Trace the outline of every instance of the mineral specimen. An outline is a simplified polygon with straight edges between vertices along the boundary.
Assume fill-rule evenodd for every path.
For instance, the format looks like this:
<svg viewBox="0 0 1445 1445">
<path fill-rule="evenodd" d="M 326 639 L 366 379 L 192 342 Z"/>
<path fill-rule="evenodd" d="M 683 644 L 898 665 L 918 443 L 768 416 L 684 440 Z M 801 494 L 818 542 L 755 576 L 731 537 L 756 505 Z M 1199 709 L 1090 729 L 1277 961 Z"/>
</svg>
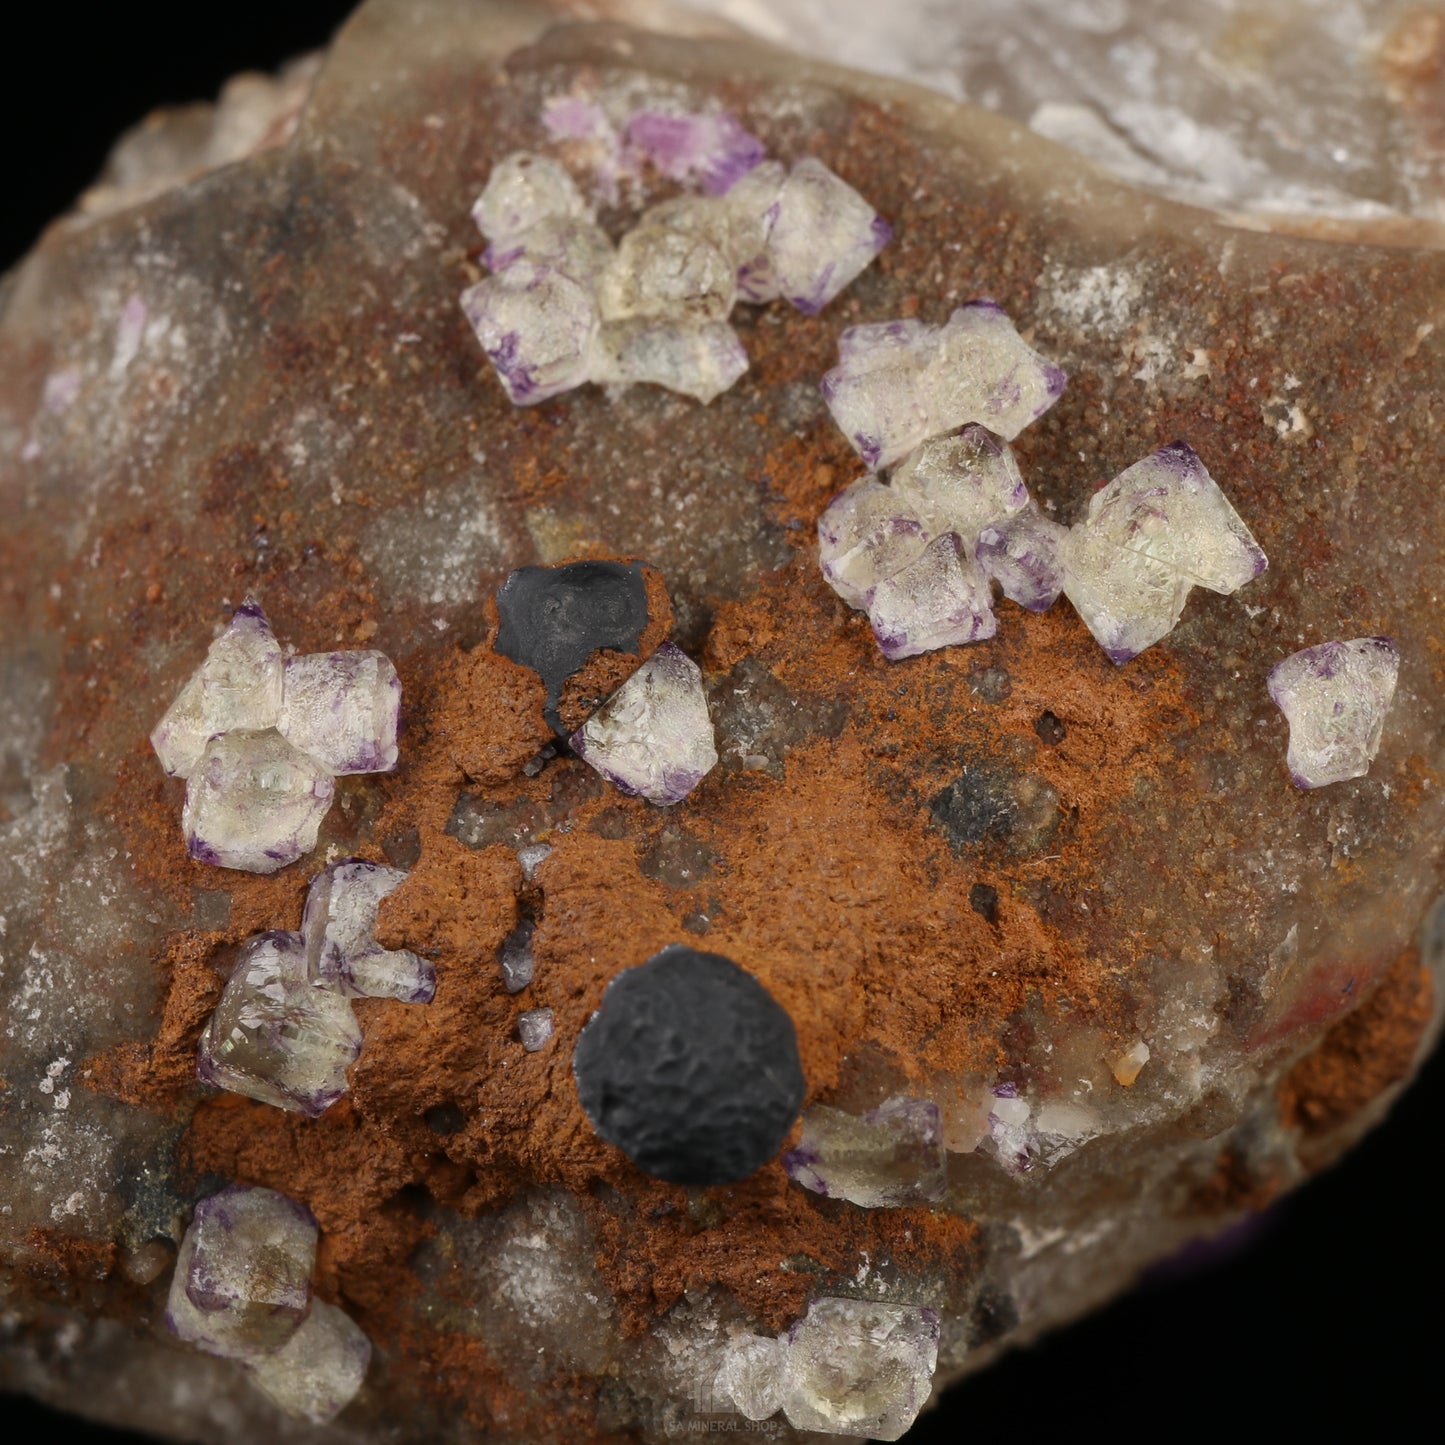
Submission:
<svg viewBox="0 0 1445 1445">
<path fill-rule="evenodd" d="M 705 193 L 675 198 L 648 210 L 612 250 L 566 170 L 555 160 L 518 152 L 498 163 L 472 213 L 489 244 L 484 259 L 494 273 L 462 294 L 461 306 L 513 404 L 533 405 L 589 381 L 622 387 L 645 381 L 711 403 L 747 370 L 747 355 L 727 319 L 737 299 L 760 303 L 782 296 L 806 314 L 815 314 L 856 278 L 891 238 L 891 228 L 854 189 L 815 158 L 803 158 L 788 172 L 777 162 L 763 162 L 761 144 L 726 113 L 637 112 L 621 138 L 604 113 L 582 102 L 547 108 L 547 124 L 557 137 L 600 136 L 603 167 L 635 175 L 642 160 L 674 180 L 698 179 Z M 607 174 L 604 189 L 615 191 L 616 174 Z"/>
<path fill-rule="evenodd" d="M 244 1363 L 256 1385 L 288 1413 L 321 1424 L 335 1417 L 358 1393 L 370 1359 L 370 1341 L 344 1312 L 310 1295 L 318 1235 L 317 1223 L 305 1207 L 275 1190 L 233 1184 L 199 1203 L 181 1246 L 171 1282 L 166 1320 L 174 1334 L 205 1351 Z"/>
<path fill-rule="evenodd" d="M 248 597 L 150 737 L 166 772 L 188 779 L 183 825 L 190 855 L 201 862 L 266 874 L 295 861 L 315 847 L 320 824 L 330 807 L 334 775 L 390 770 L 396 766 L 401 686 L 391 662 L 379 651 L 339 652 L 284 658 L 260 605 Z"/>
<path fill-rule="evenodd" d="M 893 489 L 918 507 L 933 535 L 952 531 L 971 546 L 986 525 L 1006 519 L 1026 508 L 1030 497 L 1009 444 L 982 426 L 972 424 L 925 441 L 896 468 L 891 479 Z"/>
<path fill-rule="evenodd" d="M 1332 641 L 1297 651 L 1273 666 L 1267 680 L 1269 695 L 1289 722 L 1288 768 L 1295 785 L 1301 788 L 1313 788 L 1366 775 L 1378 750 L 1399 673 L 1399 654 L 1393 639 L 1382 637 L 1365 637 L 1342 641 Z"/>
<path fill-rule="evenodd" d="M 363 1039 L 348 1001 L 337 993 L 314 985 L 308 972 L 306 942 L 299 933 L 273 932 L 257 936 L 244 946 L 219 1003 L 201 1035 L 196 1070 L 203 1081 L 277 1107 L 314 1116 L 321 1114 L 347 1090 L 346 1070 L 359 1056 Z"/>
<path fill-rule="evenodd" d="M 410 950 L 384 950 L 374 938 L 379 905 L 407 876 L 404 871 L 358 860 L 349 860 L 329 866 L 313 877 L 308 890 L 302 925 L 308 973 L 313 981 L 344 995 L 393 998 L 405 1002 L 429 1003 L 436 992 L 435 966 Z"/>
<path fill-rule="evenodd" d="M 866 611 L 879 584 L 921 558 L 932 537 L 915 504 L 892 488 L 868 477 L 839 493 L 817 521 L 821 569 L 830 586 L 853 607 Z"/>
<path fill-rule="evenodd" d="M 641 1170 L 663 1180 L 698 1185 L 734 1182 L 754 1173 L 776 1154 L 801 1106 L 805 1085 L 793 1021 L 762 984 L 728 957 L 675 945 L 612 978 L 576 1045 L 573 1062 L 580 1101 L 599 1136 L 623 1151 Z"/>
<path fill-rule="evenodd" d="M 543 1048 L 552 1037 L 555 1030 L 553 1011 L 547 1007 L 525 1011 L 518 1016 L 518 1036 L 525 1050 L 535 1052 Z"/>
<path fill-rule="evenodd" d="M 813 1192 L 846 1200 L 869 1209 L 939 1202 L 946 1188 L 946 1161 L 938 1106 L 929 1100 L 897 1097 L 858 1117 L 825 1105 L 815 1105 L 804 1112 L 802 1142 L 784 1157 L 784 1166 L 793 1180 Z"/>
<path fill-rule="evenodd" d="M 500 624 L 495 643 L 496 651 L 536 671 L 547 689 L 546 716 L 559 735 L 566 736 L 557 709 L 563 686 L 599 648 L 634 654 L 638 648 L 649 618 L 645 579 L 640 565 L 601 561 L 582 561 L 554 567 L 524 567 L 510 574 L 496 595 Z"/>
<path fill-rule="evenodd" d="M 998 583 L 1004 596 L 1030 611 L 1047 611 L 1057 599 L 1063 587 L 1062 550 L 1067 530 L 1032 506 L 1001 521 L 992 521 L 979 532 L 974 557 L 985 576 Z"/>
<path fill-rule="evenodd" d="M 919 557 L 875 586 L 867 610 L 881 652 L 892 661 L 947 646 L 993 637 L 996 629 L 988 583 L 958 535 L 949 532 L 933 540 Z"/>
<path fill-rule="evenodd" d="M 211 738 L 188 779 L 182 821 L 189 856 L 205 864 L 267 874 L 296 861 L 315 847 L 320 825 L 333 800 L 333 777 L 315 759 L 293 746 L 275 730 L 255 732 L 231 731 Z"/>
<path fill-rule="evenodd" d="M 1052 406 L 1065 389 L 1064 371 L 1047 362 L 1023 342 L 1008 315 L 993 301 L 982 297 L 955 310 L 944 325 L 936 327 L 916 321 L 877 323 L 845 330 L 839 339 L 839 364 L 822 378 L 822 393 L 835 422 L 869 468 L 885 468 L 897 462 L 927 439 L 973 422 L 1009 441 Z"/>
<path fill-rule="evenodd" d="M 686 798 L 719 761 L 700 668 L 673 643 L 664 643 L 573 735 L 571 743 L 578 756 L 624 793 L 641 796 L 662 807 Z"/>
<path fill-rule="evenodd" d="M 524 918 L 502 943 L 499 960 L 504 986 L 507 992 L 516 993 L 527 987 L 533 979 L 535 966 L 532 950 L 532 939 L 535 932 L 535 922 Z"/>
<path fill-rule="evenodd" d="M 1097 640 L 1116 664 L 1131 659 L 1173 630 L 1194 584 L 1228 595 L 1266 570 L 1265 555 L 1191 447 L 1178 441 L 1159 450 L 1129 468 L 1091 497 L 1086 517 L 1061 545 L 1063 590 Z"/>
<path fill-rule="evenodd" d="M 316 1222 L 305 1207 L 275 1190 L 232 1185 L 198 1203 L 180 1250 L 171 1283 L 166 1322 L 175 1334 L 207 1351 L 230 1358 L 243 1358 L 278 1348 L 296 1332 L 308 1310 L 318 1231 Z"/>
</svg>

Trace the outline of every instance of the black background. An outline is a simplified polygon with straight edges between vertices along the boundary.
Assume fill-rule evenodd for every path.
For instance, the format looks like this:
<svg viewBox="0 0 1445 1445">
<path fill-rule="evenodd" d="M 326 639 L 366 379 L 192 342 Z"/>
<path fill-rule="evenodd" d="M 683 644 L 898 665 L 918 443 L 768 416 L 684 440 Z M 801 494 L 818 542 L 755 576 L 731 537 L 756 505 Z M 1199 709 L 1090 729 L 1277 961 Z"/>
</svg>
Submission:
<svg viewBox="0 0 1445 1445">
<path fill-rule="evenodd" d="M 1383 1128 L 1340 1166 L 1277 1208 L 1252 1247 L 1187 1279 L 1147 1286 L 1112 1308 L 963 1384 L 907 1437 L 914 1443 L 1047 1438 L 1082 1427 L 1123 1445 L 1163 1438 L 1253 1440 L 1310 1433 L 1440 1438 L 1438 1381 L 1445 1370 L 1441 1318 L 1445 1295 L 1439 1155 L 1445 1139 L 1445 1066 L 1437 1057 Z M 21 256 L 42 228 L 97 174 L 112 138 L 157 105 L 212 97 L 230 74 L 246 68 L 270 69 L 293 54 L 323 43 L 351 7 L 342 0 L 257 0 L 241 6 L 24 6 L 24 41 L 7 25 L 0 116 L 6 158 L 0 182 L 0 272 Z M 139 1441 L 138 1436 L 87 1426 L 19 1399 L 0 1398 L 0 1437 L 17 1445 Z"/>
</svg>

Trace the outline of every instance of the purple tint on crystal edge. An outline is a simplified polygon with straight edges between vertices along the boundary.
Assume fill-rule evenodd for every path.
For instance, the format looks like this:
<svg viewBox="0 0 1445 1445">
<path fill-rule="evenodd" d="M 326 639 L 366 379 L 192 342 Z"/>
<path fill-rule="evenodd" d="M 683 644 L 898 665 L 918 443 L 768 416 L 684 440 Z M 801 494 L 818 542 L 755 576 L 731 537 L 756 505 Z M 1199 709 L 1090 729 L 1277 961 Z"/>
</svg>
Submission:
<svg viewBox="0 0 1445 1445">
<path fill-rule="evenodd" d="M 1004 1082 L 994 1087 L 991 1092 L 995 1098 L 1013 1099 L 1018 1097 L 1017 1085 L 1012 1082 Z"/>
<path fill-rule="evenodd" d="M 988 310 L 1002 315 L 1006 314 L 1003 307 L 990 297 L 981 296 L 964 303 L 959 309 L 963 310 L 976 308 Z"/>
<path fill-rule="evenodd" d="M 882 445 L 880 439 L 863 434 L 856 434 L 853 439 L 854 446 L 864 464 L 871 469 L 876 469 L 881 458 L 882 452 Z"/>
<path fill-rule="evenodd" d="M 1122 665 L 1132 660 L 1138 655 L 1138 651 L 1134 649 L 1104 646 L 1103 650 L 1108 658 L 1116 665 Z"/>
<path fill-rule="evenodd" d="M 1051 398 L 1055 400 L 1062 395 L 1067 385 L 1067 375 L 1063 368 L 1053 364 L 1049 364 L 1044 367 L 1046 388 Z"/>
<path fill-rule="evenodd" d="M 208 843 L 195 834 L 190 834 L 187 840 L 187 850 L 190 857 L 197 861 L 214 866 L 222 866 L 218 852 Z"/>
<path fill-rule="evenodd" d="M 258 601 L 253 597 L 248 595 L 233 614 L 233 621 L 242 618 L 252 619 L 269 626 L 267 617 Z"/>
<path fill-rule="evenodd" d="M 875 214 L 871 227 L 873 248 L 875 256 L 892 241 L 894 235 L 893 226 L 880 214 Z"/>
<path fill-rule="evenodd" d="M 1158 449 L 1155 455 L 1160 459 L 1182 471 L 1191 470 L 1197 467 L 1202 468 L 1202 463 L 1196 451 L 1186 442 L 1181 439 L 1170 443 Z"/>
</svg>

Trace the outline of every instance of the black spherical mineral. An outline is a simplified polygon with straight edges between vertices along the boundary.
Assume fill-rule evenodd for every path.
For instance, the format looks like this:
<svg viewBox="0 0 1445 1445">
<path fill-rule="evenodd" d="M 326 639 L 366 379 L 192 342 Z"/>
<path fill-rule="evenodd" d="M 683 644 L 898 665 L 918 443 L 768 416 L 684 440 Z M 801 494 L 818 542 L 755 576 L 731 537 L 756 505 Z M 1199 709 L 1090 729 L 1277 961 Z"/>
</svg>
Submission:
<svg viewBox="0 0 1445 1445">
<path fill-rule="evenodd" d="M 675 944 L 638 966 L 623 971 L 607 985 L 600 1007 L 580 1035 L 573 1060 L 580 1100 L 599 1135 L 622 1150 L 644 1171 L 666 1181 L 695 1185 L 721 1184 L 744 1179 L 777 1153 L 801 1107 L 805 1084 L 792 1018 L 755 977 L 724 956 Z"/>
</svg>

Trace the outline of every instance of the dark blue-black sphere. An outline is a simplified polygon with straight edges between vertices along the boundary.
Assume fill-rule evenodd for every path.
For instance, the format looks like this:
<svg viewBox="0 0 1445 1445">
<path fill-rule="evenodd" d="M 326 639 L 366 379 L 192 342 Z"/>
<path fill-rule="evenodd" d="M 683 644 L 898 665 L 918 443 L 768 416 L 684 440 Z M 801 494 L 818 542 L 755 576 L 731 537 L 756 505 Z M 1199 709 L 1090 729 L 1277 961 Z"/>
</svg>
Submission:
<svg viewBox="0 0 1445 1445">
<path fill-rule="evenodd" d="M 801 1107 L 805 1086 L 794 1025 L 788 1013 L 752 975 L 724 956 L 675 944 L 638 966 L 623 971 L 607 985 L 600 1007 L 580 1035 L 573 1062 L 581 1102 L 599 1135 L 623 1151 L 644 1171 L 666 1181 L 692 1185 L 724 1184 L 745 1178 L 777 1154 Z"/>
</svg>

